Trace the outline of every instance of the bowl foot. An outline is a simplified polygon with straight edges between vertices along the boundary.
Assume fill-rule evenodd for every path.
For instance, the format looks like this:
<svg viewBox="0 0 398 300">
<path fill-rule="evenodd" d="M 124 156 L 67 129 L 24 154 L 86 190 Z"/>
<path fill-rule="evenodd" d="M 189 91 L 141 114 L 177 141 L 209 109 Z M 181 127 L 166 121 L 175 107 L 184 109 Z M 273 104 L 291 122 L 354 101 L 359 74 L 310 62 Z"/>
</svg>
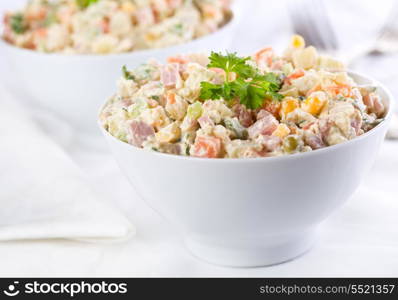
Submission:
<svg viewBox="0 0 398 300">
<path fill-rule="evenodd" d="M 185 240 L 186 246 L 193 255 L 203 260 L 213 264 L 232 267 L 255 267 L 268 266 L 285 262 L 298 257 L 308 251 L 314 243 L 316 238 L 316 231 L 307 231 L 305 232 L 297 233 L 286 236 L 270 236 L 260 240 L 217 240 L 217 241 L 195 236 L 188 236 Z"/>
</svg>

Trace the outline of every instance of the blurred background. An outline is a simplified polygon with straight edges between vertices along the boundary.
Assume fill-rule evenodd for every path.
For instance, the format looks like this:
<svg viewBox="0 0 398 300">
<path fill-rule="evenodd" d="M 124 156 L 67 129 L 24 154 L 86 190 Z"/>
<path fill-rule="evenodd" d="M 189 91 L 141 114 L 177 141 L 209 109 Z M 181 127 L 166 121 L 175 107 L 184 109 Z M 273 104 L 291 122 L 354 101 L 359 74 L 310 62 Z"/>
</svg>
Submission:
<svg viewBox="0 0 398 300">
<path fill-rule="evenodd" d="M 229 269 L 205 264 L 193 258 L 183 249 L 181 240 L 171 227 L 141 201 L 135 201 L 138 197 L 125 179 L 108 153 L 102 139 L 85 135 L 70 129 L 67 124 L 54 123 L 54 116 L 49 114 L 45 117 L 36 118 L 32 110 L 31 115 L 39 129 L 46 133 L 46 137 L 57 143 L 65 154 L 80 168 L 87 182 L 106 202 L 122 211 L 137 228 L 137 235 L 127 242 L 118 244 L 83 243 L 67 240 L 51 240 L 43 234 L 33 241 L 25 240 L 0 242 L 0 276 L 398 276 L 398 209 L 396 189 L 392 184 L 398 181 L 398 161 L 396 157 L 398 141 L 386 141 L 378 162 L 352 201 L 327 223 L 319 245 L 308 254 L 290 263 L 267 268 L 247 269 Z M 350 69 L 362 72 L 386 85 L 396 98 L 398 95 L 398 2 L 393 0 L 281 0 L 277 1 L 255 0 L 235 0 L 238 23 L 228 50 L 244 54 L 250 54 L 265 46 L 272 46 L 280 53 L 286 47 L 292 33 L 300 33 L 323 52 L 332 54 L 346 62 Z M 5 71 L 6 62 L 3 55 L 0 59 L 1 84 L 12 83 L 18 85 L 18 78 Z M 0 13 L 23 5 L 26 0 L 1 0 Z M 7 174 L 0 167 L 0 184 L 7 185 Z M 22 103 L 28 99 L 14 98 Z M 8 200 L 0 197 L 0 204 Z M 47 150 L 43 144 L 43 156 Z M 0 221 L 0 240 L 2 227 Z M 36 70 L 31 70 L 33 77 Z M 0 126 L 6 127 L 3 121 Z"/>
</svg>

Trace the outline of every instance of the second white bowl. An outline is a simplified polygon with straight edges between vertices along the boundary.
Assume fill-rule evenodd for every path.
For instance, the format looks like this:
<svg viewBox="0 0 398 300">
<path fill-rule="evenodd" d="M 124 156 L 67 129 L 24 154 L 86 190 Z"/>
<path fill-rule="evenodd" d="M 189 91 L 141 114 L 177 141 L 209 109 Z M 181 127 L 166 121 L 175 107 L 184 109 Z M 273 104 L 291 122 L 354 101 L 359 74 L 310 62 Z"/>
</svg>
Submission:
<svg viewBox="0 0 398 300">
<path fill-rule="evenodd" d="M 234 29 L 238 21 L 239 10 L 234 11 L 231 20 L 221 28 L 215 32 L 187 43 L 166 48 L 137 51 L 122 54 L 98 55 L 79 55 L 45 54 L 34 51 L 19 48 L 9 44 L 0 39 L 0 49 L 6 65 L 2 75 L 6 78 L 8 83 L 28 97 L 33 99 L 38 105 L 55 113 L 61 118 L 80 130 L 92 133 L 96 133 L 96 115 L 97 109 L 107 95 L 111 95 L 116 88 L 116 81 L 121 75 L 121 69 L 123 65 L 132 68 L 153 58 L 164 62 L 167 57 L 172 55 L 213 50 L 225 50 L 229 45 L 233 36 Z"/>
</svg>

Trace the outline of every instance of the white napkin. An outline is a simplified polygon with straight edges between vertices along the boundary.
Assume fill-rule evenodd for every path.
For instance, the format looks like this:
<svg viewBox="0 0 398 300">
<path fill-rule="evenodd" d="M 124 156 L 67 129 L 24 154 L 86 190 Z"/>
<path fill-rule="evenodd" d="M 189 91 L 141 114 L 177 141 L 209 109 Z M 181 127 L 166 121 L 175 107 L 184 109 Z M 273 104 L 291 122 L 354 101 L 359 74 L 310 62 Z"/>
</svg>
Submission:
<svg viewBox="0 0 398 300">
<path fill-rule="evenodd" d="M 35 239 L 48 239 L 57 238 L 92 241 L 113 241 L 127 239 L 135 233 L 135 229 L 128 219 L 117 210 L 102 200 L 91 189 L 81 171 L 62 149 L 40 130 L 24 111 L 4 89 L 0 87 L 0 240 Z"/>
</svg>

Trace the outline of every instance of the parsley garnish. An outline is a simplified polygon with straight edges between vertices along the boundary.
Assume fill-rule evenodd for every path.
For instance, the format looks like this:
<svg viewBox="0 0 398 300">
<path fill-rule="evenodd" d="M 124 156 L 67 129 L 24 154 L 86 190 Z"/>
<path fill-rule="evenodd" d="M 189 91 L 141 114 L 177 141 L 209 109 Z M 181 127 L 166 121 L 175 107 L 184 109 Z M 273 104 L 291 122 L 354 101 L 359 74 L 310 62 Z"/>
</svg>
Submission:
<svg viewBox="0 0 398 300">
<path fill-rule="evenodd" d="M 280 88 L 280 80 L 275 73 L 260 74 L 256 68 L 246 63 L 251 57 L 239 57 L 234 53 L 227 53 L 227 55 L 223 55 L 219 53 L 212 52 L 209 58 L 210 62 L 207 67 L 212 68 L 220 68 L 224 70 L 226 74 L 226 81 L 222 84 L 215 84 L 208 82 L 201 82 L 201 88 L 200 99 L 204 100 L 209 99 L 215 100 L 222 98 L 228 101 L 235 99 L 239 99 L 239 101 L 249 109 L 254 109 L 262 107 L 265 100 L 281 100 L 283 96 L 277 93 Z M 234 80 L 229 79 L 236 76 Z"/>
<path fill-rule="evenodd" d="M 19 13 L 12 16 L 11 15 L 11 19 L 10 24 L 13 31 L 17 34 L 22 34 L 28 29 L 23 15 Z"/>
<path fill-rule="evenodd" d="M 126 66 L 124 65 L 122 68 L 123 77 L 128 80 L 135 80 L 135 77 L 131 74 L 132 73 L 128 71 Z"/>
<path fill-rule="evenodd" d="M 81 8 L 86 8 L 92 4 L 98 2 L 98 0 L 76 0 L 76 4 Z"/>
</svg>

